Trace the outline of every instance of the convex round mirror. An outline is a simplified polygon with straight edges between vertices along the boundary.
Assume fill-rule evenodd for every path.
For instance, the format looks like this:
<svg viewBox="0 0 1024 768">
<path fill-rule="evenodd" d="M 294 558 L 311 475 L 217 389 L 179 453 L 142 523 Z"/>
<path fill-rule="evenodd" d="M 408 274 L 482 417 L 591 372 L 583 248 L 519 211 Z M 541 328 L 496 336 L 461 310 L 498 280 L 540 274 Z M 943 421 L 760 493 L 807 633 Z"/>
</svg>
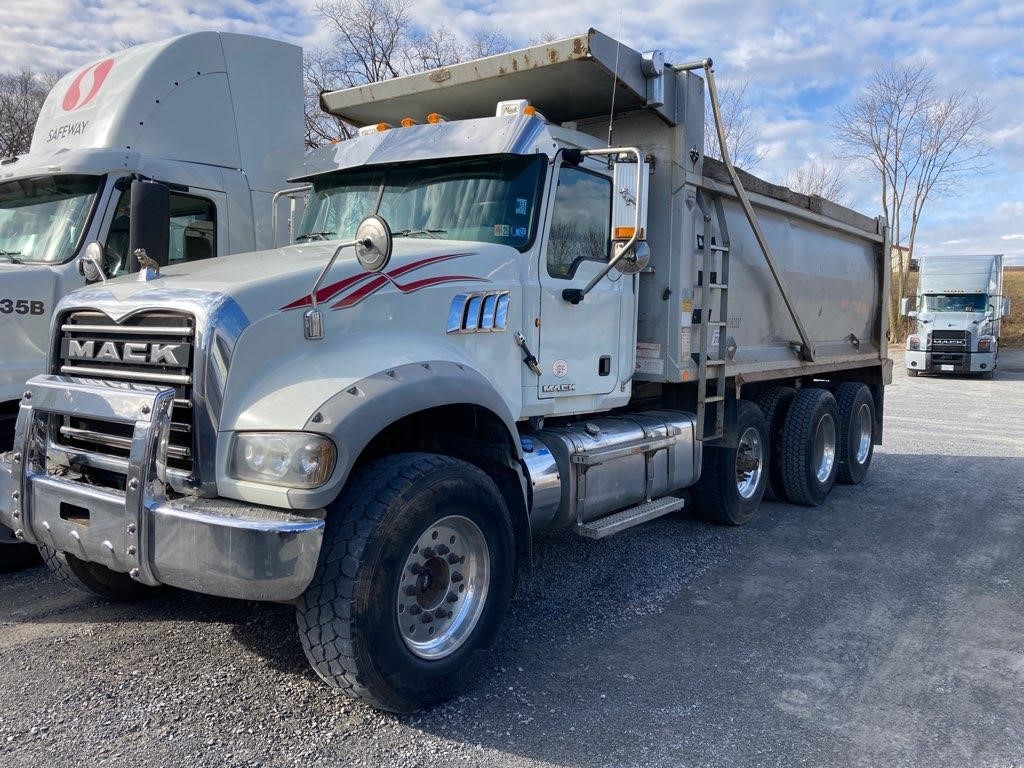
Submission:
<svg viewBox="0 0 1024 768">
<path fill-rule="evenodd" d="M 105 280 L 107 276 L 104 270 L 104 255 L 103 246 L 98 242 L 94 241 L 87 244 L 82 254 L 79 258 L 79 272 L 89 283 Z"/>
<path fill-rule="evenodd" d="M 377 272 L 385 268 L 389 262 L 392 254 L 393 236 L 390 227 L 384 219 L 376 215 L 371 215 L 364 218 L 357 228 L 356 235 L 355 252 L 360 265 L 368 272 Z"/>
<path fill-rule="evenodd" d="M 635 274 L 641 272 L 646 269 L 650 262 L 651 254 L 650 248 L 646 241 L 637 241 L 632 248 L 633 253 L 627 255 L 615 262 L 615 268 L 619 271 L 625 274 Z M 613 246 L 617 249 L 622 247 L 625 243 L 617 243 Z"/>
</svg>

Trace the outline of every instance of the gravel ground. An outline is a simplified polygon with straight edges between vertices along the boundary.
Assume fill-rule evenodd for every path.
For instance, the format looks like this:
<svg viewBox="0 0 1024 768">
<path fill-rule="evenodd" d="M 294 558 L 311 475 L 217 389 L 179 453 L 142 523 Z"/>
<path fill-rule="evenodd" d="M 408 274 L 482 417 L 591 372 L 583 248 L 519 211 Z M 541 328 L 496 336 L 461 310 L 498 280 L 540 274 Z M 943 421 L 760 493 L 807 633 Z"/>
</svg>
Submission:
<svg viewBox="0 0 1024 768">
<path fill-rule="evenodd" d="M 899 365 L 887 394 L 887 432 L 868 479 L 859 487 L 839 487 L 818 510 L 766 502 L 758 520 L 743 529 L 714 528 L 689 517 L 661 520 L 597 543 L 566 534 L 539 539 L 534 579 L 513 605 L 501 646 L 466 694 L 448 705 L 414 717 L 387 716 L 334 695 L 307 668 L 288 607 L 233 602 L 168 590 L 142 605 L 108 605 L 64 588 L 40 568 L 0 576 L 0 766 L 225 766 L 564 766 L 1023 765 L 1024 750 L 1024 354 L 1007 355 L 995 381 L 906 377 Z"/>
</svg>

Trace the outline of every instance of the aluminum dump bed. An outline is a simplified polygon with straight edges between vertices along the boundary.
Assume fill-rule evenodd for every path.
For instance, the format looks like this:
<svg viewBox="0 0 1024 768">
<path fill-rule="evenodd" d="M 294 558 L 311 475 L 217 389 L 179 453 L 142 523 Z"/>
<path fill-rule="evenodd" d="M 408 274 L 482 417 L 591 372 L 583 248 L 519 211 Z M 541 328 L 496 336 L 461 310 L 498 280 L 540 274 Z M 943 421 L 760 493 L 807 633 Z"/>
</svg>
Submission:
<svg viewBox="0 0 1024 768">
<path fill-rule="evenodd" d="M 690 382 L 698 379 L 700 321 L 709 323 L 709 346 L 716 349 L 722 332 L 726 374 L 739 382 L 887 364 L 888 254 L 886 223 L 815 196 L 806 196 L 739 172 L 776 263 L 781 282 L 775 279 L 741 206 L 725 165 L 703 154 L 705 81 L 691 71 L 678 71 L 658 52 L 639 53 L 592 29 L 587 33 L 513 52 L 409 76 L 321 95 L 323 108 L 359 126 L 383 121 L 397 126 L 405 116 L 418 120 L 435 111 L 454 121 L 491 116 L 499 100 L 528 99 L 552 125 L 551 137 L 558 146 L 594 146 L 594 140 L 639 148 L 651 161 L 647 238 L 651 251 L 651 265 L 640 275 L 635 381 Z M 703 279 L 723 286 L 722 243 L 729 240 L 728 313 L 719 317 L 719 294 L 714 292 L 710 316 L 701 310 Z M 704 220 L 701 203 L 723 214 L 712 218 L 714 265 L 709 276 L 702 275 Z M 803 344 L 792 306 L 809 343 Z"/>
</svg>

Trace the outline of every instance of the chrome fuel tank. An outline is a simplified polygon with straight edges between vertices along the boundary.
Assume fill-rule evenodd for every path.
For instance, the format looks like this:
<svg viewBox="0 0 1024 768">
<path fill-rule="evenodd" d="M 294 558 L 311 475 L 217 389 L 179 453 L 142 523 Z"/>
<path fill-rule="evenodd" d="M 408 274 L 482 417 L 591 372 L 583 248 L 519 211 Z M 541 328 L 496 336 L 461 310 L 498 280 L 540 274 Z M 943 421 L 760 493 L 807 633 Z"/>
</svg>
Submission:
<svg viewBox="0 0 1024 768">
<path fill-rule="evenodd" d="M 692 484 L 696 479 L 695 417 L 689 413 L 674 411 L 646 411 L 592 419 L 570 425 L 545 428 L 524 438 L 525 458 L 535 492 L 531 520 L 533 529 L 563 527 L 578 521 L 588 521 Z"/>
</svg>

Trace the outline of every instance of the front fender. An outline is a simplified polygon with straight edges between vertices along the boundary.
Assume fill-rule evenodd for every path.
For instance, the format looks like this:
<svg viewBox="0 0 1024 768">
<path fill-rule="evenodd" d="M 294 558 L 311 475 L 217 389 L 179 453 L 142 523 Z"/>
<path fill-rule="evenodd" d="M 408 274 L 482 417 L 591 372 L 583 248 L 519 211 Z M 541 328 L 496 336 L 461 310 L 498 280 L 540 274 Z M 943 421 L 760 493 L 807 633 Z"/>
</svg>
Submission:
<svg viewBox="0 0 1024 768">
<path fill-rule="evenodd" d="M 445 405 L 468 404 L 487 409 L 502 419 L 517 457 L 522 457 L 512 407 L 460 347 L 426 334 L 365 332 L 337 336 L 334 340 L 311 341 L 293 340 L 291 353 L 273 354 L 273 369 L 253 367 L 250 355 L 236 351 L 229 378 L 217 449 L 218 494 L 260 504 L 299 509 L 321 508 L 337 497 L 362 449 L 384 428 L 413 413 Z M 319 432 L 332 438 L 338 449 L 338 461 L 329 483 L 314 490 L 278 488 L 227 478 L 230 444 L 228 433 L 242 430 Z"/>
</svg>

